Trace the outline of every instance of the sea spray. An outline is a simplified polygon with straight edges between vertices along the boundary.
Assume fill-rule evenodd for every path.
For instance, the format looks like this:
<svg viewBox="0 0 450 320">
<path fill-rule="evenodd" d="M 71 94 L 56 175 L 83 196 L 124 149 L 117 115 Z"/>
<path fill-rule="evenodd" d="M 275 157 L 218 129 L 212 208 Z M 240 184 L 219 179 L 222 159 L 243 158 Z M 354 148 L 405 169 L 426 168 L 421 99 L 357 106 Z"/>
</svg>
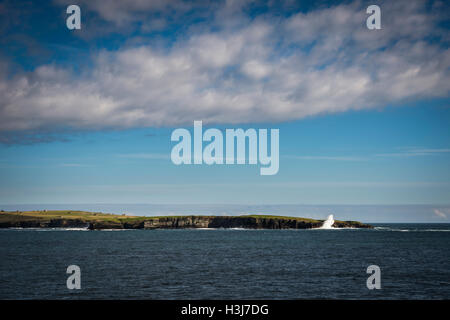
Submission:
<svg viewBox="0 0 450 320">
<path fill-rule="evenodd" d="M 332 214 L 330 215 L 329 215 L 320 228 L 321 229 L 333 229 L 334 219 Z"/>
</svg>

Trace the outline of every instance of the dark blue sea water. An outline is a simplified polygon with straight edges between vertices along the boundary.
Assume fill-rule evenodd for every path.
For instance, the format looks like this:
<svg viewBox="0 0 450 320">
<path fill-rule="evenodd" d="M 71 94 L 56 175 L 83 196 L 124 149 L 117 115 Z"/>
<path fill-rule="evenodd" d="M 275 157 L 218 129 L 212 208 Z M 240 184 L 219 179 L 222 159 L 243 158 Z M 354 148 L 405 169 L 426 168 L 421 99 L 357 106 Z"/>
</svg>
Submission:
<svg viewBox="0 0 450 320">
<path fill-rule="evenodd" d="M 329 298 L 352 299 L 450 299 L 450 224 L 377 224 L 375 230 L 355 229 L 331 230 L 147 230 L 101 231 L 34 229 L 0 229 L 0 299 L 265 299 Z M 66 286 L 66 267 L 73 264 L 81 267 L 81 290 L 69 290 Z M 366 286 L 366 267 L 373 264 L 381 268 L 381 290 L 368 290 Z"/>
</svg>

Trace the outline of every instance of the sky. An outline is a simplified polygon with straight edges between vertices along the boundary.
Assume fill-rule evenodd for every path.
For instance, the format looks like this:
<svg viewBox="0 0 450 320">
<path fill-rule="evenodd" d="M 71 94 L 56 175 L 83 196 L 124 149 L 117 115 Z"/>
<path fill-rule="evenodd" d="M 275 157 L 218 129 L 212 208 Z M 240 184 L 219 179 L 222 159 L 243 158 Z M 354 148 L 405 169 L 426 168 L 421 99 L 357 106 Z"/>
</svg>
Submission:
<svg viewBox="0 0 450 320">
<path fill-rule="evenodd" d="M 148 1 L 53 0 L 49 1 L 0 1 L 0 199 L 0 206 L 35 204 L 139 204 L 208 205 L 231 204 L 263 206 L 277 205 L 362 206 L 401 206 L 423 208 L 419 221 L 448 222 L 450 215 L 450 93 L 449 4 L 443 1 Z M 202 120 L 205 128 L 253 128 L 280 129 L 280 171 L 274 176 L 260 176 L 259 165 L 174 165 L 170 159 L 172 131 L 177 128 L 192 129 L 194 120 Z M 81 8 L 81 30 L 69 30 L 66 26 L 66 7 L 75 3 Z M 368 30 L 366 7 L 375 3 L 381 7 L 381 30 Z M 374 210 L 366 210 L 365 220 L 374 221 Z M 401 219 L 409 221 L 402 208 Z"/>
</svg>

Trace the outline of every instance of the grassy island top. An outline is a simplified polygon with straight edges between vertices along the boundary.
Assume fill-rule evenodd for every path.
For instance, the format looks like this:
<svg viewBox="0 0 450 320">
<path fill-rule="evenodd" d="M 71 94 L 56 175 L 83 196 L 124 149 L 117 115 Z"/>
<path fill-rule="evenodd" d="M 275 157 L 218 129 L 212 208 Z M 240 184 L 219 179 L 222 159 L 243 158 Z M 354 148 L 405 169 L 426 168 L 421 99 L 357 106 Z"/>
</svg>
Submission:
<svg viewBox="0 0 450 320">
<path fill-rule="evenodd" d="M 74 228 L 85 227 L 91 230 L 106 229 L 154 229 L 195 228 L 233 228 L 268 229 L 299 229 L 318 228 L 322 226 L 324 220 L 319 220 L 307 218 L 270 215 L 251 215 L 229 216 L 196 215 L 160 216 L 138 216 L 113 214 L 97 212 L 62 210 L 18 211 L 6 211 L 0 210 L 0 228 Z M 335 220 L 333 226 L 339 228 L 372 228 L 372 226 L 355 221 L 343 221 Z"/>
<path fill-rule="evenodd" d="M 0 222 L 9 222 L 13 220 L 32 220 L 36 219 L 43 220 L 66 219 L 75 219 L 87 222 L 100 221 L 123 222 L 170 218 L 202 217 L 206 218 L 223 217 L 237 217 L 246 218 L 244 217 L 259 219 L 272 219 L 293 220 L 309 222 L 321 222 L 322 220 L 308 218 L 270 215 L 256 215 L 224 216 L 202 215 L 181 215 L 159 216 L 136 216 L 121 214 L 123 215 L 98 212 L 77 211 L 67 210 L 51 210 L 29 211 L 8 211 L 0 210 Z"/>
</svg>

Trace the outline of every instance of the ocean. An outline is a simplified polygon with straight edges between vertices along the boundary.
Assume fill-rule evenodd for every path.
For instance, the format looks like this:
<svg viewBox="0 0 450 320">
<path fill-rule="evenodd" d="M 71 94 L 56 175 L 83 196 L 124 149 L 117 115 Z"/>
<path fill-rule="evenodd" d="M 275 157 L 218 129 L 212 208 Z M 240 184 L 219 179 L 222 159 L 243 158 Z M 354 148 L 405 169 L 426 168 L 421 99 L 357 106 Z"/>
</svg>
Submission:
<svg viewBox="0 0 450 320">
<path fill-rule="evenodd" d="M 0 229 L 0 299 L 450 299 L 450 224 L 374 224 L 375 229 L 287 230 L 255 230 L 201 229 L 97 231 L 58 229 Z M 68 265 L 78 265 L 81 270 L 81 290 L 69 290 L 66 286 Z M 369 274 L 365 271 L 369 265 L 379 265 L 381 273 L 381 289 L 369 290 L 365 284 Z"/>
</svg>

